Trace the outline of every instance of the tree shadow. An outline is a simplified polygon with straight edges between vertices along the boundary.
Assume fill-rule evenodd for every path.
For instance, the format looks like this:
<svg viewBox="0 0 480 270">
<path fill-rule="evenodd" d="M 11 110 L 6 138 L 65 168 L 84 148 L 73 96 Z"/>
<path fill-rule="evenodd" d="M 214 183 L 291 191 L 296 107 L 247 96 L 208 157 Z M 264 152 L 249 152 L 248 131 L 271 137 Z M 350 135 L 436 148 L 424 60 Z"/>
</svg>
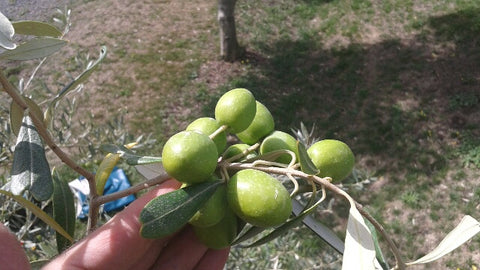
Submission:
<svg viewBox="0 0 480 270">
<path fill-rule="evenodd" d="M 303 122 L 309 126 L 315 125 L 319 136 L 323 138 L 336 138 L 347 142 L 357 154 L 363 157 L 362 164 L 395 173 L 406 169 L 429 175 L 446 167 L 448 161 L 444 154 L 448 148 L 460 144 L 463 134 L 480 134 L 480 116 L 480 69 L 478 65 L 480 58 L 480 50 L 477 45 L 480 31 L 480 10 L 467 10 L 439 17 L 432 17 L 427 21 L 425 31 L 411 40 L 387 40 L 374 44 L 353 44 L 343 48 L 324 49 L 318 37 L 304 35 L 297 40 L 284 39 L 258 47 L 269 48 L 268 55 L 263 61 L 256 61 L 254 71 L 232 83 L 232 87 L 245 87 L 253 91 L 257 99 L 269 107 L 276 119 L 277 129 L 289 130 Z"/>
</svg>

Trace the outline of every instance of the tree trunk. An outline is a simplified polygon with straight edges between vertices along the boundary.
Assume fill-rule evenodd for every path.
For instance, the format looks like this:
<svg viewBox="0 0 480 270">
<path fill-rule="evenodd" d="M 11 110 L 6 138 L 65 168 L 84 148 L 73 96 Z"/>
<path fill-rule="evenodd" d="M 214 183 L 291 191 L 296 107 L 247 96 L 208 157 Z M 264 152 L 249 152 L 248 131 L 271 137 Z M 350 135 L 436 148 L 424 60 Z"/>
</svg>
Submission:
<svg viewBox="0 0 480 270">
<path fill-rule="evenodd" d="M 240 47 L 237 40 L 235 23 L 234 12 L 236 0 L 219 0 L 218 5 L 218 20 L 220 27 L 220 39 L 221 57 L 226 61 L 232 62 L 236 60 L 242 56 L 244 52 L 243 48 Z"/>
</svg>

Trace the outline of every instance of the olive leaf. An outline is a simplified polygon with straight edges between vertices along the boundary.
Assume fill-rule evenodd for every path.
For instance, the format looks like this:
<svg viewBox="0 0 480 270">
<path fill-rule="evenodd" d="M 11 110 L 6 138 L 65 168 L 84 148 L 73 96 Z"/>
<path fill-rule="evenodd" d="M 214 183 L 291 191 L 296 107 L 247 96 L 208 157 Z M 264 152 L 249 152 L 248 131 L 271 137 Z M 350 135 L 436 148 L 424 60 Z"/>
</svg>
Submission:
<svg viewBox="0 0 480 270">
<path fill-rule="evenodd" d="M 98 58 L 95 62 L 91 62 L 89 63 L 84 71 L 68 84 L 60 91 L 51 103 L 50 107 L 54 107 L 56 103 L 57 102 L 70 91 L 74 89 L 89 77 L 93 72 L 99 65 L 99 64 L 105 57 L 107 52 L 107 48 L 106 46 L 102 46 L 100 50 L 100 53 Z"/>
<path fill-rule="evenodd" d="M 304 218 L 302 222 L 329 245 L 341 254 L 343 254 L 345 246 L 343 241 L 329 228 L 315 219 L 310 215 L 309 215 Z M 296 200 L 292 200 L 294 213 L 297 214 L 301 212 L 304 207 Z"/>
<path fill-rule="evenodd" d="M 365 223 L 364 219 L 356 207 L 354 203 L 351 202 L 347 227 L 345 242 L 345 248 L 343 258 L 342 269 L 375 269 L 375 264 L 377 263 L 375 251 L 375 247 L 373 242 L 372 235 Z"/>
<path fill-rule="evenodd" d="M 20 204 L 29 210 L 37 217 L 43 221 L 70 241 L 73 241 L 73 238 L 51 217 L 40 208 L 30 201 L 24 198 L 23 196 L 15 195 L 12 193 L 5 190 L 0 189 L 0 193 L 13 199 Z"/>
<path fill-rule="evenodd" d="M 162 162 L 162 158 L 160 157 L 135 155 L 132 151 L 124 146 L 119 146 L 112 144 L 105 144 L 100 147 L 102 151 L 114 154 L 120 154 L 121 158 L 122 158 L 126 161 L 128 165 L 141 165 L 154 163 L 158 163 Z"/>
<path fill-rule="evenodd" d="M 53 175 L 52 175 L 54 186 L 54 190 L 52 202 L 53 202 L 53 215 L 54 219 L 69 235 L 73 236 L 75 229 L 75 212 L 74 197 L 67 182 L 61 180 L 56 170 L 53 170 Z M 61 234 L 57 232 L 56 235 L 57 249 L 60 254 L 63 251 L 72 243 L 71 239 L 67 239 Z"/>
<path fill-rule="evenodd" d="M 280 226 L 276 228 L 271 232 L 253 243 L 245 247 L 253 247 L 261 245 L 270 241 L 278 237 L 287 232 L 291 229 L 300 225 L 304 218 L 314 211 L 319 204 L 324 200 L 321 199 L 315 202 L 316 195 L 316 191 L 314 190 L 309 201 L 300 213 L 298 213 L 295 217 L 290 219 L 286 222 Z M 297 201 L 294 199 L 291 200 L 293 205 L 293 201 Z"/>
<path fill-rule="evenodd" d="M 29 60 L 38 58 L 42 58 L 50 55 L 56 52 L 61 48 L 67 44 L 67 41 L 61 39 L 48 37 L 41 37 L 33 39 L 21 44 L 12 50 L 1 53 L 0 56 L 1 59 L 16 60 Z"/>
<path fill-rule="evenodd" d="M 50 126 L 52 121 L 55 110 L 56 104 L 60 100 L 68 93 L 72 90 L 76 89 L 76 87 L 85 81 L 93 72 L 99 65 L 105 57 L 107 52 L 107 47 L 102 45 L 98 59 L 94 62 L 90 62 L 82 73 L 76 77 L 69 83 L 64 87 L 62 88 L 49 105 L 46 111 L 45 116 L 45 121 L 47 126 Z"/>
<path fill-rule="evenodd" d="M 193 185 L 174 191 L 165 194 L 157 197 L 148 203 L 141 212 L 139 220 L 142 224 L 140 231 L 143 238 L 160 238 L 171 234 L 177 231 L 185 225 L 188 221 L 203 205 L 213 194 L 218 186 L 223 182 L 219 181 L 210 181 Z"/>
<path fill-rule="evenodd" d="M 8 18 L 2 13 L 0 11 L 0 47 L 2 47 L 9 50 L 12 50 L 16 48 L 16 44 L 14 43 L 12 39 L 15 32 L 14 28 L 12 24 Z"/>
<path fill-rule="evenodd" d="M 239 244 L 247 240 L 252 238 L 261 233 L 266 229 L 264 228 L 255 226 L 248 224 L 247 224 L 234 240 L 232 243 L 232 246 L 235 245 Z"/>
<path fill-rule="evenodd" d="M 22 128 L 21 126 L 15 147 L 12 169 L 11 173 L 12 177 L 11 188 L 12 192 L 16 195 L 21 194 L 24 190 L 28 189 L 35 199 L 42 201 L 48 200 L 51 196 L 53 192 L 53 184 L 48 163 L 45 154 L 44 147 L 36 128 L 33 124 L 31 119 L 28 115 L 23 118 Z"/>
<path fill-rule="evenodd" d="M 383 270 L 387 270 L 390 269 L 390 268 L 387 261 L 386 261 L 380 246 L 379 240 L 375 228 L 371 222 L 367 220 L 365 220 L 366 224 L 368 227 L 371 233 L 372 237 L 375 247 L 376 257 L 378 262 L 382 268 Z"/>
<path fill-rule="evenodd" d="M 26 20 L 24 21 L 17 21 L 12 23 L 13 26 L 17 34 L 26 35 L 42 36 L 59 37 L 62 35 L 62 32 L 60 31 L 54 26 L 47 23 L 36 21 L 32 21 Z"/>
<path fill-rule="evenodd" d="M 299 156 L 298 156 L 301 168 L 302 171 L 307 174 L 312 175 L 316 175 L 320 172 L 316 166 L 314 164 L 308 155 L 305 145 L 301 142 L 297 140 L 297 149 Z"/>
<path fill-rule="evenodd" d="M 20 128 L 21 127 L 24 115 L 24 111 L 23 108 L 14 101 L 13 100 L 10 106 L 10 123 L 12 130 L 15 135 L 18 135 Z M 38 105 L 31 99 L 27 97 L 23 96 L 22 98 L 28 106 L 29 110 L 40 120 L 43 119 L 43 115 L 42 111 Z"/>
<path fill-rule="evenodd" d="M 480 232 L 480 222 L 468 215 L 467 215 L 462 218 L 460 223 L 444 238 L 436 248 L 426 255 L 413 262 L 406 263 L 407 265 L 411 265 L 428 263 L 436 260 L 449 253 L 461 245 L 469 240 Z"/>
<path fill-rule="evenodd" d="M 148 180 L 151 180 L 155 178 L 163 178 L 167 179 L 170 178 L 166 172 L 162 164 L 163 163 L 149 163 L 151 164 L 136 165 L 135 167 L 138 172 L 144 177 Z"/>
</svg>

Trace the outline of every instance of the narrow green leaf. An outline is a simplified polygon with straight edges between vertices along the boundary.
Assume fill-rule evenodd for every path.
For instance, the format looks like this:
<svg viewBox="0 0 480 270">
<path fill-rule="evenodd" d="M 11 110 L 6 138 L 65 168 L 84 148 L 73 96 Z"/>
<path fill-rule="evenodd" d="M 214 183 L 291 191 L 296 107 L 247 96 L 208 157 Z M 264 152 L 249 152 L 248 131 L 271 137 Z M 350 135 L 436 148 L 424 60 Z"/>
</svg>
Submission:
<svg viewBox="0 0 480 270">
<path fill-rule="evenodd" d="M 10 114 L 9 112 L 10 120 L 10 124 L 12 132 L 13 132 L 17 137 L 21 126 L 24 114 L 24 110 L 14 101 L 12 101 L 10 105 Z"/>
<path fill-rule="evenodd" d="M 10 106 L 10 122 L 13 133 L 18 136 L 19 131 L 22 124 L 22 122 L 24 115 L 24 110 L 15 102 L 13 100 Z M 43 114 L 41 109 L 40 108 L 34 101 L 27 97 L 23 97 L 24 101 L 26 102 L 28 106 L 30 111 L 39 119 L 43 119 Z"/>
<path fill-rule="evenodd" d="M 60 180 L 58 173 L 54 170 L 52 177 L 54 185 L 53 201 L 53 215 L 55 220 L 69 235 L 73 236 L 75 229 L 76 214 L 73 195 L 67 182 Z M 57 248 L 58 252 L 60 253 L 73 243 L 61 234 L 57 232 L 56 236 Z"/>
<path fill-rule="evenodd" d="M 52 129 L 53 127 L 53 112 L 54 108 L 50 106 L 48 106 L 44 114 L 43 120 L 44 120 L 45 127 Z"/>
<path fill-rule="evenodd" d="M 73 242 L 73 238 L 51 217 L 41 209 L 37 206 L 23 197 L 18 195 L 14 195 L 13 193 L 3 190 L 0 189 L 0 194 L 3 194 L 13 199 L 20 204 L 31 211 L 32 213 L 43 221 L 48 225 L 61 234 L 68 240 Z"/>
<path fill-rule="evenodd" d="M 100 51 L 99 58 L 94 62 L 88 65 L 86 69 L 84 71 L 68 84 L 60 91 L 52 102 L 50 106 L 53 107 L 57 101 L 67 94 L 70 91 L 74 89 L 88 78 L 92 73 L 98 66 L 101 61 L 105 58 L 107 52 L 107 48 L 106 46 L 102 46 Z"/>
<path fill-rule="evenodd" d="M 297 148 L 299 156 L 299 160 L 301 168 L 302 171 L 310 175 L 316 175 L 320 172 L 316 166 L 313 163 L 308 155 L 305 145 L 299 141 L 297 141 Z"/>
<path fill-rule="evenodd" d="M 145 206 L 140 215 L 140 221 L 142 225 L 140 232 L 144 238 L 160 238 L 172 234 L 184 226 L 188 221 L 212 195 L 216 189 L 222 182 L 220 181 L 211 181 L 190 186 L 165 194 L 154 199 Z"/>
<path fill-rule="evenodd" d="M 297 216 L 278 227 L 268 234 L 253 243 L 246 246 L 246 248 L 259 246 L 268 242 L 280 236 L 285 233 L 289 230 L 293 228 L 298 226 L 302 221 L 304 217 L 305 216 Z"/>
<path fill-rule="evenodd" d="M 142 165 L 155 163 L 159 163 L 163 162 L 161 157 L 147 156 L 142 156 L 134 154 L 132 151 L 124 146 L 120 146 L 112 144 L 104 144 L 106 145 L 101 145 L 100 149 L 105 152 L 115 154 L 120 154 L 121 158 L 125 160 L 126 161 L 128 165 Z"/>
<path fill-rule="evenodd" d="M 375 269 L 376 258 L 375 249 L 371 233 L 368 229 L 362 216 L 354 204 L 351 203 L 347 225 L 347 228 L 345 242 L 345 248 L 343 257 L 342 270 L 353 269 L 366 270 Z"/>
<path fill-rule="evenodd" d="M 288 231 L 293 228 L 298 226 L 303 220 L 303 219 L 315 210 L 318 205 L 319 205 L 320 201 L 306 209 L 303 209 L 303 211 L 280 226 L 276 228 L 271 232 L 270 233 L 251 244 L 246 247 L 253 247 L 261 245 L 270 241 L 280 236 Z M 315 197 L 313 194 L 311 201 L 314 201 Z M 312 204 L 308 203 L 306 207 L 307 207 Z M 293 198 L 292 201 L 293 203 Z"/>
<path fill-rule="evenodd" d="M 244 228 L 237 237 L 232 243 L 232 246 L 235 245 L 239 244 L 247 240 L 252 238 L 261 233 L 266 230 L 264 229 L 266 228 L 256 227 L 258 226 L 247 225 L 249 226 L 245 226 Z"/>
<path fill-rule="evenodd" d="M 166 172 L 162 164 L 163 163 L 149 163 L 151 164 L 136 165 L 135 167 L 138 172 L 144 177 L 148 180 L 151 180 L 155 178 L 164 178 L 166 179 L 170 178 Z"/>
<path fill-rule="evenodd" d="M 42 58 L 50 55 L 60 50 L 63 46 L 67 44 L 67 41 L 60 39 L 56 38 L 44 37 L 40 37 L 28 41 L 18 46 L 13 50 L 4 52 L 5 53 L 0 54 L 0 59 L 17 60 L 29 60 L 38 58 Z"/>
<path fill-rule="evenodd" d="M 14 156 L 11 174 L 12 176 L 11 189 L 14 194 L 17 195 L 21 194 L 27 188 L 36 200 L 43 201 L 49 199 L 53 192 L 53 183 L 51 178 L 49 165 L 46 158 L 44 148 L 40 137 L 29 116 L 24 116 L 22 126 L 20 129 L 14 152 Z"/>
<path fill-rule="evenodd" d="M 122 154 L 122 158 L 125 159 L 128 165 L 143 165 L 147 164 L 158 163 L 162 162 L 162 158 L 161 157 L 145 156 L 139 156 L 126 153 L 123 156 Z"/>
<path fill-rule="evenodd" d="M 309 215 L 303 219 L 303 223 L 316 234 L 328 244 L 342 255 L 344 251 L 344 243 L 332 230 Z M 298 201 L 292 199 L 294 213 L 297 215 L 302 211 L 303 207 Z"/>
<path fill-rule="evenodd" d="M 13 26 L 17 34 L 26 35 L 42 36 L 59 37 L 62 35 L 62 32 L 60 31 L 54 26 L 50 24 L 42 22 L 36 21 L 31 21 L 25 20 L 27 21 L 17 21 L 12 23 Z"/>
<path fill-rule="evenodd" d="M 13 36 L 15 32 L 14 28 L 12 24 L 8 18 L 2 13 L 0 11 L 0 46 L 8 50 L 12 50 L 16 48 L 16 44 L 12 41 Z"/>
<path fill-rule="evenodd" d="M 407 265 L 411 265 L 428 263 L 436 260 L 451 252 L 455 249 L 469 240 L 480 232 L 480 222 L 468 215 L 467 215 L 462 218 L 460 223 L 444 238 L 436 248 L 426 255 L 415 261 L 407 263 Z"/>
<path fill-rule="evenodd" d="M 123 152 L 129 150 L 125 147 L 121 147 L 117 145 L 113 144 L 104 144 L 100 146 L 100 150 L 104 152 L 109 153 L 115 154 Z"/>
<path fill-rule="evenodd" d="M 376 258 L 383 270 L 387 270 L 390 269 L 390 268 L 387 261 L 386 261 L 380 246 L 377 233 L 376 234 L 376 230 L 372 223 L 367 220 L 365 220 L 366 224 L 368 227 L 372 235 L 372 238 L 375 246 Z"/>
</svg>

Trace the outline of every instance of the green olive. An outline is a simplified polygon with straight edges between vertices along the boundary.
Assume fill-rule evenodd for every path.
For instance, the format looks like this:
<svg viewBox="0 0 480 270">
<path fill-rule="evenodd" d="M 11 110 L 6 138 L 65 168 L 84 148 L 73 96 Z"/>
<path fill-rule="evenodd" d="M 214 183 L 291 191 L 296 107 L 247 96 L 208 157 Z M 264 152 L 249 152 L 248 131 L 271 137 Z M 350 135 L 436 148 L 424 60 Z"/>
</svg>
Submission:
<svg viewBox="0 0 480 270">
<path fill-rule="evenodd" d="M 250 125 L 246 129 L 241 132 L 235 135 L 244 143 L 252 145 L 259 141 L 261 139 L 273 132 L 274 128 L 274 121 L 273 117 L 267 107 L 261 103 L 257 101 L 256 104 L 256 113 L 254 118 Z"/>
<path fill-rule="evenodd" d="M 166 172 L 172 177 L 181 182 L 189 184 L 203 182 L 209 179 L 215 170 L 217 165 L 218 155 L 217 149 L 215 143 L 205 134 L 195 131 L 182 131 L 169 138 L 165 144 L 162 153 L 162 161 Z"/>
<path fill-rule="evenodd" d="M 221 96 L 216 105 L 215 110 L 215 117 L 221 125 L 226 125 L 229 127 L 229 131 L 233 133 L 239 133 L 247 128 L 255 117 L 256 109 L 256 102 L 254 96 L 249 90 L 242 88 L 237 88 L 227 92 Z"/>
<path fill-rule="evenodd" d="M 197 227 L 209 227 L 214 225 L 220 221 L 224 217 L 226 210 L 227 206 L 226 193 L 226 185 L 220 185 L 213 194 L 202 207 L 201 209 L 197 211 L 193 217 L 189 221 L 189 223 Z"/>
<path fill-rule="evenodd" d="M 331 177 L 333 182 L 339 182 L 346 178 L 352 171 L 355 163 L 355 158 L 353 153 L 349 147 L 341 141 L 329 139 L 325 139 L 317 142 L 308 148 L 307 152 L 312 161 L 320 171 L 319 177 Z"/>
<path fill-rule="evenodd" d="M 272 227 L 277 226 L 285 222 L 291 214 L 292 208 L 291 200 L 288 192 L 284 186 L 276 179 L 270 175 L 264 172 L 252 169 L 246 169 L 238 172 L 231 177 L 227 185 L 227 200 L 230 207 L 238 217 L 251 224 L 260 227 Z"/>
<path fill-rule="evenodd" d="M 196 130 L 209 136 L 222 126 L 216 121 L 216 119 L 208 117 L 203 117 L 197 119 L 188 125 L 186 129 L 188 131 Z M 217 148 L 218 153 L 222 153 L 225 150 L 227 141 L 225 132 L 220 132 L 213 140 Z"/>
<path fill-rule="evenodd" d="M 219 222 L 212 226 L 208 227 L 201 227 L 193 226 L 195 234 L 200 241 L 208 247 L 214 249 L 222 249 L 230 246 L 233 241 L 237 235 L 238 231 L 238 224 L 237 217 L 228 206 L 224 216 Z"/>
<path fill-rule="evenodd" d="M 223 155 L 223 159 L 227 159 L 240 154 L 242 153 L 250 147 L 250 145 L 246 144 L 234 144 L 230 146 L 225 151 Z M 253 158 L 253 157 L 257 156 L 257 153 L 253 151 L 253 152 L 248 153 L 245 157 L 239 159 L 239 161 L 243 161 L 247 159 Z"/>
<path fill-rule="evenodd" d="M 295 153 L 298 160 L 297 140 L 292 136 L 287 133 L 280 131 L 274 131 L 263 140 L 260 146 L 260 150 L 259 151 L 261 155 L 278 150 L 289 150 Z M 277 162 L 285 164 L 289 164 L 292 159 L 290 155 L 284 154 L 276 159 Z"/>
</svg>

